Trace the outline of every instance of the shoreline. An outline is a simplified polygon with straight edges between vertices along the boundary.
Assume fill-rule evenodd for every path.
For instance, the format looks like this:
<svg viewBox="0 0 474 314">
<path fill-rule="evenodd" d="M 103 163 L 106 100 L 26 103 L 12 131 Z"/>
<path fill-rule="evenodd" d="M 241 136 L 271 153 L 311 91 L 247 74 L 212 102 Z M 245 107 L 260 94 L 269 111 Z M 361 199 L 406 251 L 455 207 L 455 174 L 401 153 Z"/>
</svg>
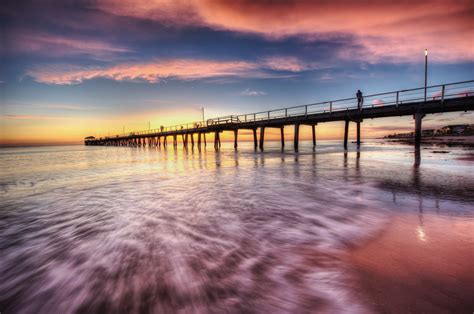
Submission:
<svg viewBox="0 0 474 314">
<path fill-rule="evenodd" d="M 386 229 L 364 244 L 350 252 L 350 263 L 361 288 L 357 295 L 368 303 L 376 313 L 471 313 L 474 308 L 474 301 L 471 294 L 474 289 L 474 271 L 471 263 L 474 258 L 474 222 L 470 220 L 465 220 L 461 217 L 454 217 L 429 214 L 404 214 L 395 213 L 392 220 L 388 225 Z"/>
<path fill-rule="evenodd" d="M 450 147 L 455 146 L 467 147 L 474 148 L 474 135 L 467 135 L 465 136 L 438 136 L 422 137 L 421 145 L 429 145 L 446 146 Z M 411 138 L 382 138 L 388 142 L 392 142 L 405 144 L 409 144 L 414 145 L 414 138 L 410 137 Z"/>
</svg>

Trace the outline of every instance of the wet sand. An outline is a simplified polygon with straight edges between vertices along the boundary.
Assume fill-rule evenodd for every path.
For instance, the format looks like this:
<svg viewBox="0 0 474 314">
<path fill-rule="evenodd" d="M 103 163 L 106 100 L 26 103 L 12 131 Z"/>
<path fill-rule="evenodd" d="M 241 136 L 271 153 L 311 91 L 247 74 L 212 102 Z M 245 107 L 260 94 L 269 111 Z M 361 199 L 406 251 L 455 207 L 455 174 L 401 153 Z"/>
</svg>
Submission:
<svg viewBox="0 0 474 314">
<path fill-rule="evenodd" d="M 364 299 L 372 306 L 374 311 L 380 313 L 474 313 L 474 222 L 473 218 L 439 216 L 437 215 L 396 214 L 392 223 L 388 225 L 387 229 L 363 246 L 356 249 L 351 253 L 352 262 L 361 286 L 360 297 Z"/>
</svg>

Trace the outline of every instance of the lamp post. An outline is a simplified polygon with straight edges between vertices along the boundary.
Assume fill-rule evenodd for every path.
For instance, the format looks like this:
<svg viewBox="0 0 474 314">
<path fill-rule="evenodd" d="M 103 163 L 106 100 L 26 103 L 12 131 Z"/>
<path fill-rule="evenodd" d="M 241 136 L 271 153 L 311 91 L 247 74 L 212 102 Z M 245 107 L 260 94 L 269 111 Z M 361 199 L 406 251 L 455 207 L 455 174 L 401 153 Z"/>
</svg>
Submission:
<svg viewBox="0 0 474 314">
<path fill-rule="evenodd" d="M 426 103 L 427 97 L 427 76 L 428 58 L 428 49 L 425 49 L 425 71 L 424 88 L 424 100 Z"/>
<path fill-rule="evenodd" d="M 201 107 L 202 113 L 202 120 L 204 123 L 205 119 L 204 106 Z"/>
</svg>

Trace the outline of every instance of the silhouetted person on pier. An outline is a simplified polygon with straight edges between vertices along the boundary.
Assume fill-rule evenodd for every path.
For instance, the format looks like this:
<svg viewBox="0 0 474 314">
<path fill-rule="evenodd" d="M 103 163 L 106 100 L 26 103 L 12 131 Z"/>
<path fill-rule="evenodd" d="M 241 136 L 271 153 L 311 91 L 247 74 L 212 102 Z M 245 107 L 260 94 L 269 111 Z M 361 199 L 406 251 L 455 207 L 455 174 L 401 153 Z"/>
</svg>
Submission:
<svg viewBox="0 0 474 314">
<path fill-rule="evenodd" d="M 164 128 L 164 126 L 162 124 L 160 127 L 161 132 L 163 132 Z"/>
<path fill-rule="evenodd" d="M 357 99 L 358 103 L 358 109 L 361 110 L 363 105 L 363 95 L 361 91 L 359 89 L 356 94 Z"/>
</svg>

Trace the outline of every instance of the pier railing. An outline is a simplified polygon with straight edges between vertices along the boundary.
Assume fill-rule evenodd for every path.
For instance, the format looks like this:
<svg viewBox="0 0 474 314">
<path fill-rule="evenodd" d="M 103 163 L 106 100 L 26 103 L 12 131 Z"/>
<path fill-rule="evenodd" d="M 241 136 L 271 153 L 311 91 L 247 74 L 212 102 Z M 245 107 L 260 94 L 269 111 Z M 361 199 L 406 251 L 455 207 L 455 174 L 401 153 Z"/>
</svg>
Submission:
<svg viewBox="0 0 474 314">
<path fill-rule="evenodd" d="M 238 124 L 243 123 L 302 116 L 324 113 L 332 114 L 334 112 L 358 109 L 358 102 L 356 97 L 321 102 L 284 108 L 239 115 L 233 115 L 214 118 L 190 123 L 133 132 L 116 135 L 116 137 L 124 137 L 134 135 L 143 135 L 164 133 L 184 130 L 194 131 L 214 125 Z M 474 80 L 460 82 L 410 89 L 367 95 L 363 97 L 362 109 L 367 108 L 386 106 L 398 106 L 409 103 L 435 100 L 440 101 L 447 99 L 472 96 L 474 95 Z"/>
</svg>

